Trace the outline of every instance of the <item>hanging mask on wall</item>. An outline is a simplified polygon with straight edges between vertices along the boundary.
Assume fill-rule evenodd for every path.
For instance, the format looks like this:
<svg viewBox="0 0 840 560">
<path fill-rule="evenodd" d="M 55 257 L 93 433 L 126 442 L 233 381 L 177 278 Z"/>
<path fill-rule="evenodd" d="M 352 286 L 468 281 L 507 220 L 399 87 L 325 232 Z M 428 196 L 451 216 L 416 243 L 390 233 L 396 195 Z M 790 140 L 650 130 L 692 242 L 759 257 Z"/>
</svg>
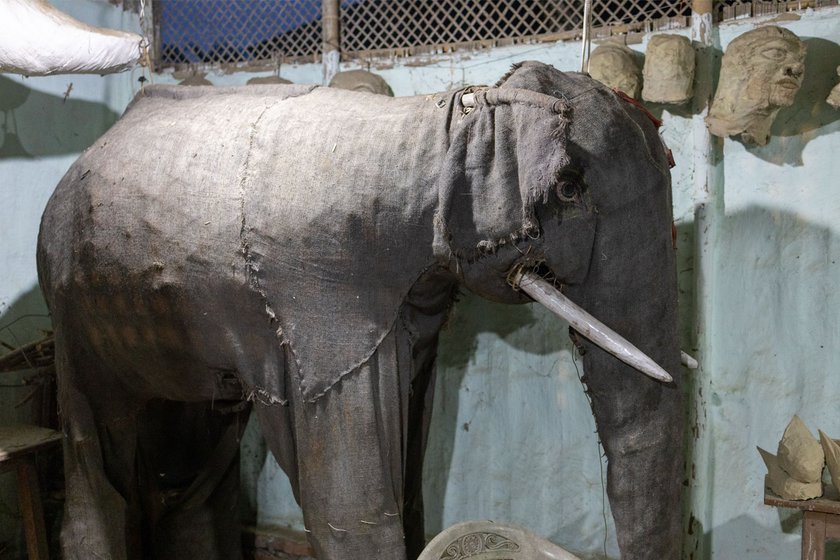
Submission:
<svg viewBox="0 0 840 560">
<path fill-rule="evenodd" d="M 838 83 L 831 91 L 826 101 L 830 105 L 836 108 L 840 109 L 840 83 Z M 840 66 L 838 66 L 836 70 L 839 77 L 840 75 Z"/>
<path fill-rule="evenodd" d="M 723 57 L 719 84 L 706 121 L 711 133 L 721 137 L 740 135 L 746 144 L 765 145 L 769 140 L 771 126 L 780 108 L 792 105 L 803 80 L 806 46 L 792 31 L 776 26 L 766 26 L 744 33 L 730 43 Z"/>
<path fill-rule="evenodd" d="M 690 41 L 687 37 L 676 35 L 655 35 L 650 40 L 647 47 L 643 72 L 644 84 L 642 95 L 643 100 L 656 103 L 679 104 L 684 104 L 691 100 L 693 94 L 695 67 L 695 53 Z"/>
<path fill-rule="evenodd" d="M 379 75 L 363 70 L 351 70 L 337 73 L 329 83 L 329 87 L 386 95 L 393 97 L 393 92 L 385 80 Z"/>
<path fill-rule="evenodd" d="M 637 62 L 635 52 L 623 45 L 612 43 L 608 43 L 600 46 L 593 51 L 589 63 L 589 74 L 595 79 L 611 88 L 619 90 L 623 92 L 634 99 L 639 99 L 641 88 L 641 72 Z"/>
</svg>

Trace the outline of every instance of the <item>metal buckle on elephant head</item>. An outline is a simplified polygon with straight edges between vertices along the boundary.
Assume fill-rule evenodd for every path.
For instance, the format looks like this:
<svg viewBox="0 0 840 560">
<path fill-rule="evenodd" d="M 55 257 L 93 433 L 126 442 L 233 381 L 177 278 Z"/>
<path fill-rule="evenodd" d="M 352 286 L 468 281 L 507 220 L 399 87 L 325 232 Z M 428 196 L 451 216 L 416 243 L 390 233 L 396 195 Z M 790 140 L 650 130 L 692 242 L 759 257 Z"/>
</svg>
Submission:
<svg viewBox="0 0 840 560">
<path fill-rule="evenodd" d="M 575 331 L 615 357 L 653 379 L 665 382 L 673 382 L 672 376 L 647 355 L 620 335 L 573 302 L 533 270 L 527 270 L 522 266 L 518 266 L 510 273 L 509 282 L 513 288 L 522 291 L 560 317 L 568 322 Z M 685 352 L 681 352 L 681 362 L 691 369 L 697 368 L 699 363 Z"/>
<path fill-rule="evenodd" d="M 472 86 L 464 90 L 463 91 L 460 99 L 463 110 L 463 114 L 466 115 L 472 112 L 475 107 L 475 93 L 484 88 L 480 88 L 473 86 Z"/>
</svg>

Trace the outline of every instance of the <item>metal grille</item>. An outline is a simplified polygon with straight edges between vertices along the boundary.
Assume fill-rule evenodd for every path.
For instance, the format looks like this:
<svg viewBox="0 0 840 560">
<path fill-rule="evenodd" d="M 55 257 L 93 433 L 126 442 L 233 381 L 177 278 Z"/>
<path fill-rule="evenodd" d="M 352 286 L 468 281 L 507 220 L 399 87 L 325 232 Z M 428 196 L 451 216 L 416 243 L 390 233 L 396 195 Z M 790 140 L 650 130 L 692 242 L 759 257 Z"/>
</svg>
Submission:
<svg viewBox="0 0 840 560">
<path fill-rule="evenodd" d="M 461 46 L 492 45 L 575 38 L 580 32 L 584 0 L 340 0 L 341 48 L 344 57 L 384 54 L 408 54 L 452 49 Z M 318 60 L 322 47 L 321 0 L 153 0 L 157 68 L 193 64 L 242 64 L 273 65 L 285 61 Z M 691 0 L 595 0 L 593 18 L 594 36 L 686 26 L 690 15 Z M 786 11 L 839 4 L 837 0 L 804 0 L 770 1 L 718 0 L 715 4 L 717 21 L 779 13 Z"/>
<path fill-rule="evenodd" d="M 154 5 L 158 67 L 176 66 L 185 64 L 275 61 L 279 59 L 296 59 L 319 56 L 322 48 L 321 0 L 155 0 Z"/>
<path fill-rule="evenodd" d="M 581 27 L 584 0 L 342 0 L 341 5 L 341 46 L 344 53 L 406 49 L 410 51 L 418 47 L 437 47 L 501 40 L 516 42 L 578 31 Z M 594 3 L 593 23 L 595 27 L 604 28 L 618 25 L 639 24 L 662 18 L 687 17 L 690 13 L 690 0 L 624 0 L 620 1 Z"/>
<path fill-rule="evenodd" d="M 838 5 L 838 0 L 813 0 L 771 1 L 719 0 L 715 2 L 716 20 L 721 21 L 777 14 L 790 11 Z"/>
</svg>

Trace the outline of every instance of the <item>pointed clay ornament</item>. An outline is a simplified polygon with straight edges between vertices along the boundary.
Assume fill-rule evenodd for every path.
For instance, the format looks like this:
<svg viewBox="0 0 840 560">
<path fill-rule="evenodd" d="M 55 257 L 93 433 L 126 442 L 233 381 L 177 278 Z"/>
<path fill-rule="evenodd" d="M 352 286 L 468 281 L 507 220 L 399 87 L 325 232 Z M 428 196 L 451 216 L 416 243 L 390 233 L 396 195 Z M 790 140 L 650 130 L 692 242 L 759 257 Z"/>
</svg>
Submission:
<svg viewBox="0 0 840 560">
<path fill-rule="evenodd" d="M 821 481 L 810 483 L 803 483 L 794 479 L 786 474 L 779 465 L 777 457 L 765 450 L 759 447 L 758 450 L 768 470 L 768 475 L 766 478 L 766 484 L 775 494 L 784 499 L 791 500 L 805 500 L 819 497 L 823 494 Z"/>
<path fill-rule="evenodd" d="M 838 489 L 840 489 L 840 443 L 836 440 L 831 439 L 823 432 L 819 430 L 820 440 L 825 455 L 825 459 L 831 478 L 832 484 Z"/>
<path fill-rule="evenodd" d="M 794 415 L 786 429 L 778 447 L 778 463 L 781 469 L 793 478 L 804 483 L 820 482 L 825 461 L 823 449 L 819 442 L 811 433 L 798 416 Z"/>
</svg>

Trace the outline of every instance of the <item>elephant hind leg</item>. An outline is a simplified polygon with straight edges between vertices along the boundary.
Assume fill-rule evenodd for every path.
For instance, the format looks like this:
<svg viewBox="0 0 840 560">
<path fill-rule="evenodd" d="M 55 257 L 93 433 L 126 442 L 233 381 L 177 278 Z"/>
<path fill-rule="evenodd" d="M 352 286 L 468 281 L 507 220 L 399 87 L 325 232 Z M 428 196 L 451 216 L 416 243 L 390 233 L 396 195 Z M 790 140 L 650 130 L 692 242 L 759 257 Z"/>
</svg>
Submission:
<svg viewBox="0 0 840 560">
<path fill-rule="evenodd" d="M 140 406 L 109 384 L 109 377 L 97 360 L 85 352 L 84 341 L 75 339 L 67 333 L 79 332 L 67 323 L 56 322 L 55 343 L 58 395 L 64 433 L 65 506 L 61 538 L 63 557 L 68 560 L 87 560 L 91 558 L 107 558 L 115 560 L 125 560 L 143 557 L 140 539 L 141 517 L 136 482 L 135 456 L 136 452 L 136 411 Z"/>
<path fill-rule="evenodd" d="M 235 560 L 241 556 L 238 502 L 239 472 L 239 442 L 251 406 L 246 403 L 212 402 L 186 403 L 160 400 L 144 401 L 137 398 L 86 347 L 86 343 L 68 323 L 56 321 L 56 359 L 60 405 L 65 435 L 64 447 L 66 498 L 61 540 L 64 558 L 71 560 L 106 558 L 113 560 L 166 559 Z"/>
<path fill-rule="evenodd" d="M 235 560 L 241 557 L 241 539 L 239 519 L 239 444 L 250 410 L 250 403 L 207 402 L 188 403 L 165 400 L 154 400 L 149 402 L 140 416 L 138 460 L 139 480 L 145 513 L 144 541 L 155 559 Z"/>
</svg>

